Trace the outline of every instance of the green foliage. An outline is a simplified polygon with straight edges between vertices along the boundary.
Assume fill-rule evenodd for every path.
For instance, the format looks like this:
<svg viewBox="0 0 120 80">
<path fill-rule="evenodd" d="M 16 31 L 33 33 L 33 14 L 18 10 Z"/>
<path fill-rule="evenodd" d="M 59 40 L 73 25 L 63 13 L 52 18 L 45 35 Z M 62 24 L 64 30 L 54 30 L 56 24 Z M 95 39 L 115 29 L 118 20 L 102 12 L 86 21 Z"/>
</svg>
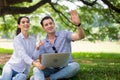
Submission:
<svg viewBox="0 0 120 80">
<path fill-rule="evenodd" d="M 78 5 L 76 9 L 79 14 L 82 25 L 85 31 L 86 37 L 85 39 L 90 41 L 101 40 L 101 41 L 108 40 L 119 40 L 120 30 L 120 14 L 112 10 L 107 8 L 108 7 L 103 7 L 106 5 L 102 5 L 98 0 L 97 4 L 96 4 L 92 6 L 88 6 L 84 5 L 82 6 Z M 74 25 L 70 23 L 70 20 L 69 7 L 64 5 L 60 5 L 59 2 L 63 2 L 61 0 L 57 0 L 57 3 L 52 4 L 57 11 L 54 10 L 49 3 L 46 4 L 38 8 L 37 10 L 30 14 L 23 14 L 22 15 L 30 16 L 31 24 L 31 28 L 30 33 L 33 34 L 45 34 L 45 33 L 42 29 L 40 24 L 39 23 L 41 19 L 43 14 L 51 15 L 54 19 L 56 24 L 57 30 L 64 30 L 75 31 L 76 29 Z M 16 18 L 18 18 L 21 14 L 20 15 L 14 15 L 14 17 L 9 15 L 4 16 L 5 20 L 5 22 L 1 20 L 3 19 L 1 17 L 0 20 L 3 22 L 0 22 L 0 36 L 5 36 L 9 38 L 13 37 L 15 34 L 16 28 L 17 26 L 15 17 Z M 25 2 L 13 5 L 12 6 L 24 7 L 28 7 L 36 4 L 40 0 L 36 0 L 31 3 L 29 3 Z M 110 3 L 119 8 L 120 6 L 120 1 L 118 0 L 110 0 Z M 67 0 L 67 1 L 75 4 L 76 2 L 76 1 L 80 2 L 82 1 L 75 0 Z M 85 0 L 91 3 L 94 0 Z M 11 33 L 12 33 L 12 35 L 8 35 Z"/>
<path fill-rule="evenodd" d="M 0 33 L 2 33 L 0 36 L 4 36 L 8 38 L 10 38 L 14 36 L 14 30 L 15 30 L 17 26 L 15 21 L 14 18 L 14 17 L 8 15 L 8 16 L 3 17 L 6 19 L 4 20 L 5 19 L 1 19 L 0 29 Z M 10 36 L 10 34 L 11 34 L 11 35 Z"/>
</svg>

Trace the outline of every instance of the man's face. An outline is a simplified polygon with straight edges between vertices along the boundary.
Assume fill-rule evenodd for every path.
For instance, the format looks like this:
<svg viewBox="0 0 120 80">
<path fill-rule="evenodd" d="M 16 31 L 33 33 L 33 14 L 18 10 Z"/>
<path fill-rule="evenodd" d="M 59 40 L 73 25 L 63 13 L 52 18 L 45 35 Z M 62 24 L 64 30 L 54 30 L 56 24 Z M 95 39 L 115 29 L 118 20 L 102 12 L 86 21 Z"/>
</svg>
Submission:
<svg viewBox="0 0 120 80">
<path fill-rule="evenodd" d="M 55 23 L 50 19 L 45 19 L 43 22 L 43 26 L 42 26 L 45 31 L 49 34 L 56 32 L 55 31 L 54 27 L 55 29 Z"/>
</svg>

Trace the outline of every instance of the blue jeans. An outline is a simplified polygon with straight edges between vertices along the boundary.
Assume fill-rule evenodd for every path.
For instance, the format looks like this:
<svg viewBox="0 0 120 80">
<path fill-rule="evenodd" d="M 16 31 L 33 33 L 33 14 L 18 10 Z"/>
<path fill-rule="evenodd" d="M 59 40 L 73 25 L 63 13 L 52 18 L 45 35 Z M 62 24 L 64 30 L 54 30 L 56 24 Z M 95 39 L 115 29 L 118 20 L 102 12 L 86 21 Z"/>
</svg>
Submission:
<svg viewBox="0 0 120 80">
<path fill-rule="evenodd" d="M 23 73 L 19 73 L 11 69 L 11 67 L 7 64 L 6 64 L 3 69 L 1 80 L 26 80 L 26 75 Z"/>
<path fill-rule="evenodd" d="M 50 77 L 51 80 L 55 80 L 64 78 L 68 78 L 72 77 L 79 71 L 80 67 L 78 63 L 74 62 L 70 63 L 69 62 L 68 66 L 65 67 L 60 69 L 52 69 L 48 68 L 50 69 L 46 68 L 45 70 L 39 70 L 39 69 L 35 67 L 33 70 L 34 80 L 45 80 L 46 77 Z"/>
</svg>

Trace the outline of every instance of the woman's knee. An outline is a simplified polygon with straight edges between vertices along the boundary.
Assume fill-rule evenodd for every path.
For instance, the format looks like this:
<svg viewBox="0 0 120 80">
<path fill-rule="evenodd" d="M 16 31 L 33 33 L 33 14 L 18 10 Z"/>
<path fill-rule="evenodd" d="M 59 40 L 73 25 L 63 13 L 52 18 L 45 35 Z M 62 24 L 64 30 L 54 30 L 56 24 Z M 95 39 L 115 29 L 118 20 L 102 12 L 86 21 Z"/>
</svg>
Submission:
<svg viewBox="0 0 120 80">
<path fill-rule="evenodd" d="M 9 65 L 5 65 L 3 68 L 1 79 L 3 80 L 7 80 L 12 78 L 12 70 Z"/>
<path fill-rule="evenodd" d="M 17 74 L 14 78 L 13 76 L 13 80 L 26 80 L 27 76 L 25 74 L 21 73 Z"/>
<path fill-rule="evenodd" d="M 12 73 L 12 70 L 10 66 L 6 64 L 3 68 L 3 72 L 2 70 L 3 73 L 6 72 L 10 74 Z"/>
<path fill-rule="evenodd" d="M 38 68 L 34 67 L 33 69 L 33 73 L 39 72 L 40 70 Z"/>
</svg>

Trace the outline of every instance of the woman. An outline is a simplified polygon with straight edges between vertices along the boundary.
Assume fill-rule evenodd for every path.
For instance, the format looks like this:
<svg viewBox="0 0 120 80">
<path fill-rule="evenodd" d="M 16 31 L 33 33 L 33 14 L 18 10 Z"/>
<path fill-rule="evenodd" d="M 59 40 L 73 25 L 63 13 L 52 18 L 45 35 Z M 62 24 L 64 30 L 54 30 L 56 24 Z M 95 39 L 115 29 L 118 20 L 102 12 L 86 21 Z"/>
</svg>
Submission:
<svg viewBox="0 0 120 80">
<path fill-rule="evenodd" d="M 30 27 L 30 21 L 28 17 L 24 16 L 20 17 L 19 18 L 17 24 L 18 22 L 18 28 L 16 34 L 18 35 L 14 38 L 14 42 L 13 44 L 14 48 L 14 52 L 10 59 L 5 65 L 3 69 L 2 76 L 2 80 L 26 80 L 28 72 L 29 72 L 30 65 L 32 65 L 38 68 L 42 67 L 41 66 L 39 62 L 35 61 L 36 58 L 32 55 L 36 53 L 37 53 L 37 49 L 44 43 L 40 42 L 37 46 L 36 48 L 36 41 L 34 37 L 30 36 L 29 37 L 28 31 Z"/>
</svg>

